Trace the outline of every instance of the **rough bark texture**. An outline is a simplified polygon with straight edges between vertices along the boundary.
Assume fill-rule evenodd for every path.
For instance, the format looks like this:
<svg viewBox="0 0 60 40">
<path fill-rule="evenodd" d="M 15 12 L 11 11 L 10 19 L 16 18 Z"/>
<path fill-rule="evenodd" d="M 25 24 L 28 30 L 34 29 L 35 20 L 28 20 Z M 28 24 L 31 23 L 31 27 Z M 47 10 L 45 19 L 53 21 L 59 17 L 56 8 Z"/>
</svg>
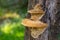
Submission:
<svg viewBox="0 0 60 40">
<path fill-rule="evenodd" d="M 30 28 L 26 28 L 25 36 L 25 40 L 59 40 L 57 36 L 59 34 L 60 28 L 59 30 L 60 26 L 59 28 L 60 24 L 60 1 L 58 0 L 29 0 L 28 5 L 28 10 L 32 9 L 32 7 L 34 7 L 35 4 L 40 3 L 42 5 L 44 12 L 45 10 L 45 14 L 44 17 L 40 20 L 47 23 L 48 23 L 48 27 L 45 32 L 36 39 L 32 38 L 30 34 Z M 29 18 L 28 14 L 29 15 L 28 13 L 27 18 Z M 34 6 L 32 6 L 32 5 L 33 5 Z"/>
<path fill-rule="evenodd" d="M 37 38 L 35 39 L 31 37 L 30 32 L 30 28 L 26 28 L 26 33 L 25 31 L 26 36 L 25 34 L 25 40 L 48 40 L 48 30 L 47 30 L 41 35 Z M 38 3 L 40 3 L 42 5 L 43 9 L 44 10 L 45 10 L 44 7 L 45 9 L 44 4 L 45 6 L 44 0 L 29 0 L 28 5 L 28 10 L 32 9 L 34 6 L 35 5 Z M 46 22 L 46 17 L 45 15 L 41 20 L 42 21 Z M 27 18 L 30 18 L 28 16 L 27 14 Z M 45 20 L 45 21 L 44 21 L 44 20 Z"/>
<path fill-rule="evenodd" d="M 59 7 L 58 3 L 57 5 L 58 1 L 59 0 L 48 0 L 46 1 L 46 5 L 47 11 L 46 9 L 48 18 L 49 24 L 49 31 L 48 35 L 49 33 L 48 37 L 49 36 L 48 40 L 58 40 L 58 36 L 57 38 L 58 33 L 59 23 L 59 13 L 58 13 L 60 8 Z"/>
</svg>

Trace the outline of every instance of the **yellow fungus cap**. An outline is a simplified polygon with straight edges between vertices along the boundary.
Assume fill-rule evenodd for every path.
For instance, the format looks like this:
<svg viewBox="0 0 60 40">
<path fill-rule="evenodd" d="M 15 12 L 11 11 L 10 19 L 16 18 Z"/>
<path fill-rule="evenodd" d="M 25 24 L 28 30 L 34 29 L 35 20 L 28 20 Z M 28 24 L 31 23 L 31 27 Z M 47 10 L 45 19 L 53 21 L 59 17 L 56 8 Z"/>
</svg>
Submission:
<svg viewBox="0 0 60 40">
<path fill-rule="evenodd" d="M 26 26 L 27 27 L 38 27 L 42 28 L 47 27 L 47 24 L 40 21 L 34 21 L 29 19 L 26 19 L 22 20 L 22 25 Z"/>
<path fill-rule="evenodd" d="M 33 10 L 29 10 L 28 13 L 35 14 L 41 14 L 46 13 L 42 10 L 38 9 L 31 9 Z"/>
</svg>

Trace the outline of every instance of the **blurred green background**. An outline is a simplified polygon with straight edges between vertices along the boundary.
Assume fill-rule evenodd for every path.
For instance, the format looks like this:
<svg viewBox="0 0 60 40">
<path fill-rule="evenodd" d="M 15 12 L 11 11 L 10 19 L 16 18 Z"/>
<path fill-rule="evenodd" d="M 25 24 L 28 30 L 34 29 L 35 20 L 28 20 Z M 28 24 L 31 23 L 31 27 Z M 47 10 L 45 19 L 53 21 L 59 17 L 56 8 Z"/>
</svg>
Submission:
<svg viewBox="0 0 60 40">
<path fill-rule="evenodd" d="M 24 32 L 25 28 L 22 24 L 21 26 L 21 21 L 25 18 L 27 10 L 28 1 L 26 0 L 0 0 L 0 40 L 24 40 Z"/>
</svg>

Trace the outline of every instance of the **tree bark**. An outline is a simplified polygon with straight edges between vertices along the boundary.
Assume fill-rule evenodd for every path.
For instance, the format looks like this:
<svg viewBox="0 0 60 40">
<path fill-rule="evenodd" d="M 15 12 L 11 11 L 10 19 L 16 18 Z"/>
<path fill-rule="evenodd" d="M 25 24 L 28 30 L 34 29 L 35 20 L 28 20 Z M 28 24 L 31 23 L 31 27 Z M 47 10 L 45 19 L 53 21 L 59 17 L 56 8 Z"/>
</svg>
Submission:
<svg viewBox="0 0 60 40">
<path fill-rule="evenodd" d="M 30 32 L 30 28 L 27 28 L 26 26 L 25 38 L 25 40 L 48 40 L 48 30 L 47 30 L 41 35 L 37 38 L 36 39 L 32 37 L 31 36 Z M 35 5 L 38 3 L 42 5 L 41 6 L 43 7 L 43 10 L 45 10 L 45 2 L 44 4 L 45 0 L 29 0 L 28 3 L 28 10 L 32 9 L 34 6 Z M 46 17 L 45 15 L 41 20 L 41 21 L 45 22 L 46 22 Z M 29 15 L 28 13 L 27 18 L 29 18 L 28 14 Z M 45 21 L 44 21 L 44 20 L 45 20 Z"/>
<path fill-rule="evenodd" d="M 58 2 L 59 1 L 60 2 L 59 0 L 47 0 L 46 3 L 46 7 L 47 11 L 46 9 L 48 18 L 49 24 L 49 31 L 48 29 L 49 33 L 48 32 L 49 36 L 48 34 L 48 40 L 58 40 L 58 36 L 57 36 L 59 32 L 58 29 L 59 31 L 59 23 L 60 25 L 59 21 L 60 17 L 59 19 L 59 12 L 60 8 Z"/>
<path fill-rule="evenodd" d="M 25 32 L 25 40 L 59 40 L 57 35 L 59 34 L 59 31 L 60 31 L 59 27 L 60 28 L 60 1 L 59 0 L 41 0 L 39 1 L 39 0 L 29 0 L 29 2 L 28 2 L 28 10 L 32 9 L 32 7 L 34 7 L 34 5 L 36 5 L 37 3 L 40 3 L 42 5 L 43 9 L 45 11 L 45 14 L 44 17 L 40 20 L 46 23 L 48 23 L 48 27 L 42 35 L 39 36 L 37 39 L 34 38 L 32 37 L 31 37 L 31 34 L 30 34 L 30 28 L 28 28 L 26 27 L 26 32 Z M 29 16 L 27 15 L 27 18 L 29 18 Z M 32 6 L 33 5 L 33 6 Z M 30 15 L 30 14 L 29 14 Z"/>
</svg>

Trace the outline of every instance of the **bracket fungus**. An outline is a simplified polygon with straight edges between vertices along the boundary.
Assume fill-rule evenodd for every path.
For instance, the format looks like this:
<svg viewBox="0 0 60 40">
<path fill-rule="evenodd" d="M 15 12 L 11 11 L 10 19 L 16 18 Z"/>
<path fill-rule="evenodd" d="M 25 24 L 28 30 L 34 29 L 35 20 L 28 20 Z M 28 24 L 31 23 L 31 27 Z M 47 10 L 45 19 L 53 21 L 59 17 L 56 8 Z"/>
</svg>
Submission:
<svg viewBox="0 0 60 40">
<path fill-rule="evenodd" d="M 35 5 L 36 6 L 32 9 L 27 11 L 29 12 L 27 13 L 35 14 L 39 14 L 43 13 L 41 14 L 46 13 L 42 10 L 42 6 L 41 8 L 40 4 L 39 4 Z"/>
<path fill-rule="evenodd" d="M 40 4 L 36 4 L 34 7 L 34 9 L 42 9 L 41 5 Z"/>
<path fill-rule="evenodd" d="M 42 10 L 38 9 L 32 9 L 28 11 L 28 13 L 35 14 L 41 14 L 46 13 Z"/>
<path fill-rule="evenodd" d="M 36 21 L 28 19 L 24 19 L 22 22 L 22 26 L 23 25 L 27 27 L 31 28 L 31 36 L 34 38 L 38 38 L 39 36 L 40 35 L 45 31 L 48 25 L 47 24 L 40 21 Z"/>
<path fill-rule="evenodd" d="M 42 33 L 46 30 L 46 26 L 45 28 L 35 28 L 37 29 L 32 28 L 31 31 L 31 35 L 33 38 L 37 38 L 42 34 L 44 34 Z"/>
<path fill-rule="evenodd" d="M 28 10 L 28 13 L 32 14 L 31 15 L 31 19 L 36 20 L 38 20 L 42 18 L 45 12 L 44 12 L 39 4 L 38 4 L 33 8 L 35 9 Z"/>
<path fill-rule="evenodd" d="M 22 21 L 22 25 L 27 26 L 25 27 L 30 27 L 35 28 L 33 27 L 39 28 L 37 27 L 43 28 L 47 27 L 47 24 L 40 21 L 34 21 L 29 19 L 25 19 Z"/>
<path fill-rule="evenodd" d="M 33 9 L 29 10 L 27 10 L 29 11 L 27 12 L 31 14 L 31 18 L 30 19 L 26 19 L 22 20 L 22 25 L 26 26 L 27 27 L 31 28 L 31 36 L 34 38 L 38 38 L 39 36 L 40 35 L 45 31 L 48 25 L 46 25 L 48 24 L 40 21 L 38 20 L 42 20 L 40 19 L 44 16 L 45 12 L 46 11 L 43 11 L 40 5 L 41 4 L 37 4 Z M 32 19 L 32 20 L 31 21 L 31 19 Z"/>
<path fill-rule="evenodd" d="M 38 20 L 42 18 L 45 12 L 43 10 L 37 9 L 39 10 L 34 9 L 30 10 L 27 12 L 31 14 L 31 19 L 36 20 Z"/>
</svg>

